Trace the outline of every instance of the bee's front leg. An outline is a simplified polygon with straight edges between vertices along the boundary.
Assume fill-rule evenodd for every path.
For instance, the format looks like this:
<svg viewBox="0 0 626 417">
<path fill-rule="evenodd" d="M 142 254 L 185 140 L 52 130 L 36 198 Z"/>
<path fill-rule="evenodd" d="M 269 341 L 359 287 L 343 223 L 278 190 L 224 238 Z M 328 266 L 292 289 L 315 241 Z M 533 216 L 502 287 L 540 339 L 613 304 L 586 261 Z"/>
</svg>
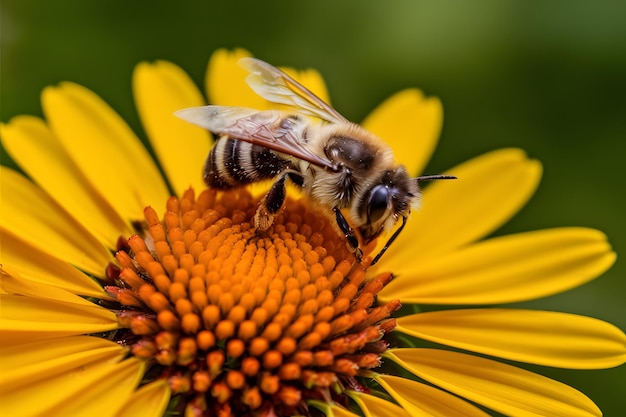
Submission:
<svg viewBox="0 0 626 417">
<path fill-rule="evenodd" d="M 338 207 L 334 207 L 333 210 L 335 212 L 336 220 L 338 226 L 342 233 L 344 233 L 347 243 L 349 247 L 354 253 L 359 263 L 362 259 L 362 251 L 359 247 L 359 243 L 354 231 L 350 226 Z"/>
</svg>

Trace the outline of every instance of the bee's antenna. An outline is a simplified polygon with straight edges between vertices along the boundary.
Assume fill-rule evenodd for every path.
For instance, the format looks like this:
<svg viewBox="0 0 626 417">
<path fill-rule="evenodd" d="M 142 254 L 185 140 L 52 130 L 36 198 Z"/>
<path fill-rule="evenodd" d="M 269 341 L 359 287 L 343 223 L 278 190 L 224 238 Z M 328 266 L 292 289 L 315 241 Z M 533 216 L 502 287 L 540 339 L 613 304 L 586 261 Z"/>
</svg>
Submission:
<svg viewBox="0 0 626 417">
<path fill-rule="evenodd" d="M 401 225 L 393 234 L 388 240 L 384 246 L 378 253 L 374 258 L 370 264 L 370 267 L 376 264 L 389 247 L 398 236 L 405 226 L 407 221 L 407 216 L 403 216 L 402 219 L 402 223 Z"/>
<path fill-rule="evenodd" d="M 427 181 L 436 180 L 440 180 L 457 179 L 457 177 L 456 176 L 448 175 L 427 175 L 425 176 L 421 176 L 414 178 L 416 182 Z"/>
</svg>

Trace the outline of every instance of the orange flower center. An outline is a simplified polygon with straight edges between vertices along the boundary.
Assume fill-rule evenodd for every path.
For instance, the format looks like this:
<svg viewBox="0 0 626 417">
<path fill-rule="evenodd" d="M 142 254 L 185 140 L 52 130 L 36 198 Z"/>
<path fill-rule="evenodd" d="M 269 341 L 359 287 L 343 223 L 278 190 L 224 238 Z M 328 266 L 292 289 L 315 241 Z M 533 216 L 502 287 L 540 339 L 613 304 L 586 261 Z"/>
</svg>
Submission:
<svg viewBox="0 0 626 417">
<path fill-rule="evenodd" d="M 281 415 L 306 414 L 306 399 L 328 398 L 357 383 L 355 376 L 380 364 L 380 354 L 388 347 L 381 337 L 395 327 L 395 321 L 388 316 L 399 307 L 399 301 L 375 307 L 375 295 L 391 278 L 390 273 L 366 280 L 366 269 L 358 263 L 330 222 L 306 208 L 302 200 L 289 200 L 272 228 L 264 235 L 257 235 L 251 223 L 258 203 L 246 190 L 223 192 L 205 190 L 196 198 L 190 190 L 181 199 L 169 198 L 163 219 L 150 207 L 145 209 L 145 236 L 134 235 L 128 239 L 127 248 L 115 254 L 121 268 L 109 268 L 108 274 L 116 283 L 105 288 L 120 304 L 115 308 L 122 328 L 118 341 L 128 344 L 134 355 L 145 359 L 150 366 L 149 378 L 166 378 L 181 407 L 200 415 Z"/>
</svg>

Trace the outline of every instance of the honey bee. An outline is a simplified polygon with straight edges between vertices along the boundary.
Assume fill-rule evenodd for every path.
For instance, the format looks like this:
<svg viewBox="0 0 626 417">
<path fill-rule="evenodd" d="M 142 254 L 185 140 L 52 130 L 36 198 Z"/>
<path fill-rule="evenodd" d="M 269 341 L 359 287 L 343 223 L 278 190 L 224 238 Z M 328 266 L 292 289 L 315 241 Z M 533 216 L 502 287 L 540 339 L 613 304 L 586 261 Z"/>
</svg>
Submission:
<svg viewBox="0 0 626 417">
<path fill-rule="evenodd" d="M 246 81 L 257 94 L 271 102 L 288 106 L 289 111 L 275 110 L 262 111 L 250 108 L 213 105 L 183 109 L 175 113 L 178 117 L 205 128 L 219 137 L 208 155 L 203 172 L 204 181 L 211 188 L 228 189 L 264 180 L 275 180 L 260 203 L 254 218 L 255 226 L 258 232 L 268 231 L 286 199 L 286 180 L 290 181 L 301 189 L 320 208 L 333 218 L 360 263 L 362 255 L 355 229 L 364 244 L 391 230 L 400 218 L 402 222 L 370 264 L 374 265 L 403 229 L 411 210 L 419 205 L 420 193 L 418 182 L 437 179 L 452 179 L 456 177 L 441 175 L 423 176 L 411 179 L 404 166 L 395 163 L 391 148 L 382 140 L 362 127 L 349 121 L 329 105 L 291 77 L 268 63 L 252 58 L 243 58 L 238 63 L 250 73 Z M 347 220 L 342 209 L 350 210 Z"/>
</svg>

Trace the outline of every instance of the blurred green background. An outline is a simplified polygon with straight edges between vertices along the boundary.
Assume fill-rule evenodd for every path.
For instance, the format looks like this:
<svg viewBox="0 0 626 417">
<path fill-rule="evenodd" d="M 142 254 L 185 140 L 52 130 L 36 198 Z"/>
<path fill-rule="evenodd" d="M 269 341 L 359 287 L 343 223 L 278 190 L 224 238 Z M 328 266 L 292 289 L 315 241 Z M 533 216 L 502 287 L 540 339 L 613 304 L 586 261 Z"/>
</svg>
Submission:
<svg viewBox="0 0 626 417">
<path fill-rule="evenodd" d="M 162 2 L 139 0 L 59 0 L 53 1 L 1 0 L 0 120 L 7 121 L 16 114 L 41 114 L 38 95 L 43 87 L 64 80 L 76 81 L 99 93 L 142 135 L 132 98 L 130 80 L 134 65 L 143 60 L 168 59 L 183 67 L 201 85 L 208 58 L 217 47 L 244 47 L 271 64 L 319 68 L 328 83 L 335 108 L 357 122 L 386 97 L 405 87 L 418 87 L 443 99 L 445 122 L 442 139 L 427 172 L 436 173 L 489 150 L 502 147 L 520 147 L 544 163 L 545 173 L 540 189 L 526 208 L 496 234 L 503 234 L 556 226 L 589 226 L 605 231 L 619 254 L 626 254 L 626 160 L 626 2 L 620 1 L 422 1 L 412 0 L 343 2 L 326 0 L 310 2 L 273 0 L 252 2 L 238 0 L 226 2 L 196 1 Z M 607 274 L 592 283 L 560 295 L 523 304 L 535 308 L 573 312 L 604 319 L 626 330 L 626 266 L 620 260 Z M 536 367 L 543 373 L 573 385 L 593 398 L 608 417 L 624 415 L 626 408 L 626 367 L 599 371 L 556 370 Z M 2 164 L 11 164 L 3 150 Z"/>
</svg>

